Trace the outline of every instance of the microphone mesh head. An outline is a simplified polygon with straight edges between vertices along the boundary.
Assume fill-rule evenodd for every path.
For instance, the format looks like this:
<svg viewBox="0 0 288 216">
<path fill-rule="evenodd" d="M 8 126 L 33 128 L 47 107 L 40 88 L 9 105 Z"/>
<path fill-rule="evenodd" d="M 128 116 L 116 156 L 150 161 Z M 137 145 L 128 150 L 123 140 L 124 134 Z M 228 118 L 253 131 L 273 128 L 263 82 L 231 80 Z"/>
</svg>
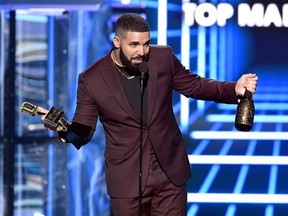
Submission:
<svg viewBox="0 0 288 216">
<path fill-rule="evenodd" d="M 142 73 L 146 74 L 148 71 L 149 70 L 148 65 L 146 61 L 142 61 L 140 65 L 139 64 L 139 69 L 140 73 Z"/>
</svg>

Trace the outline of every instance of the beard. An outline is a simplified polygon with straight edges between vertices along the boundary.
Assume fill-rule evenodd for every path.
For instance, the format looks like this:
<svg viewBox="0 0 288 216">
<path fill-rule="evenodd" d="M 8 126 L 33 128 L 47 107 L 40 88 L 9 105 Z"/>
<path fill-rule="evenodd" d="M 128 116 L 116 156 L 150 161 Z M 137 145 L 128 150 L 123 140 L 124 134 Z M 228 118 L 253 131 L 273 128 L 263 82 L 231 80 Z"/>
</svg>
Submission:
<svg viewBox="0 0 288 216">
<path fill-rule="evenodd" d="M 120 48 L 120 59 L 123 65 L 127 67 L 129 74 L 134 75 L 140 75 L 140 73 L 139 68 L 140 64 L 135 64 L 132 62 L 133 58 L 132 57 L 130 61 L 124 53 L 122 48 L 120 46 L 119 50 Z M 149 56 L 149 54 L 144 54 L 146 55 L 135 57 L 138 58 L 142 58 L 143 61 L 147 61 Z"/>
</svg>

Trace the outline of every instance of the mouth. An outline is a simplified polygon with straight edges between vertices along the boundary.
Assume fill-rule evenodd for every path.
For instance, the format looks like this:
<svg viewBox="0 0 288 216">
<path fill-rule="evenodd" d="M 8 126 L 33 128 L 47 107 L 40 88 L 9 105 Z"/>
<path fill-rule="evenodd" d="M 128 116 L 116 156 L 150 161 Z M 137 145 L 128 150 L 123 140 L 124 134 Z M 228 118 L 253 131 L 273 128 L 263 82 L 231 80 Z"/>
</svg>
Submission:
<svg viewBox="0 0 288 216">
<path fill-rule="evenodd" d="M 136 64 L 140 64 L 143 60 L 143 57 L 137 57 L 139 58 L 134 58 L 133 57 L 132 62 Z"/>
</svg>

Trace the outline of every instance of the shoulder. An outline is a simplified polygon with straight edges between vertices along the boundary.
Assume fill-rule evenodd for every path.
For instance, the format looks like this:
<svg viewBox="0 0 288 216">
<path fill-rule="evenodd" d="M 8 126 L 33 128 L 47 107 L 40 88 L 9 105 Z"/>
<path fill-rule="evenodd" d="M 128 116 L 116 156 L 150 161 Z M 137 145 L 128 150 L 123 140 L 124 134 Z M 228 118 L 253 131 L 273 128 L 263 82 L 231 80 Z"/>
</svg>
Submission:
<svg viewBox="0 0 288 216">
<path fill-rule="evenodd" d="M 158 63 L 163 61 L 167 63 L 168 66 L 168 62 L 172 63 L 174 58 L 174 54 L 172 48 L 170 46 L 166 45 L 150 45 L 150 47 L 149 60 L 152 61 L 158 62 Z"/>
<path fill-rule="evenodd" d="M 110 68 L 108 67 L 112 65 L 112 61 L 110 57 L 110 52 L 108 52 L 105 56 L 95 62 L 82 72 L 81 71 L 80 76 L 82 76 L 89 79 L 92 75 L 94 77 L 102 73 L 102 72 Z"/>
<path fill-rule="evenodd" d="M 150 50 L 151 48 L 150 52 L 172 52 L 172 48 L 168 45 L 156 45 L 152 44 L 154 45 L 150 45 Z"/>
<path fill-rule="evenodd" d="M 171 47 L 167 45 L 150 45 L 150 51 L 149 55 L 151 59 L 155 59 L 156 60 L 165 58 L 166 60 L 167 58 L 170 59 L 173 55 L 173 51 Z"/>
</svg>

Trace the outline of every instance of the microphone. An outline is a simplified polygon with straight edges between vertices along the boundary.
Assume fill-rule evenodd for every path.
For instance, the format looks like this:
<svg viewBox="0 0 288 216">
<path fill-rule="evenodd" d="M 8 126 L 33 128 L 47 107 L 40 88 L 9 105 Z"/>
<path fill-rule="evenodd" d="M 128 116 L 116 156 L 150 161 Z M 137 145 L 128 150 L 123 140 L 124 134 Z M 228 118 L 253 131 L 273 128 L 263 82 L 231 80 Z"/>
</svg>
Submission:
<svg viewBox="0 0 288 216">
<path fill-rule="evenodd" d="M 43 123 L 45 127 L 54 131 L 57 131 L 57 127 L 61 125 L 62 131 L 67 131 L 67 129 L 70 124 L 70 122 L 63 118 L 64 113 L 65 112 L 54 106 L 51 108 L 47 114 L 40 112 L 37 111 L 38 106 L 35 105 L 28 102 L 23 102 L 21 106 L 20 105 L 20 110 L 22 113 L 31 117 L 40 116 L 46 115 L 43 121 Z"/>
<path fill-rule="evenodd" d="M 139 66 L 140 75 L 140 79 L 143 80 L 145 80 L 146 74 L 147 74 L 149 69 L 148 65 L 146 61 L 142 61 Z"/>
<path fill-rule="evenodd" d="M 143 108 L 144 88 L 146 87 L 144 87 L 147 83 L 146 75 L 147 75 L 149 69 L 146 61 L 142 61 L 139 66 L 140 76 L 140 80 L 141 98 L 141 116 L 140 135 L 139 156 L 139 178 L 138 205 L 138 216 L 141 216 L 142 214 L 142 154 L 143 136 Z"/>
</svg>

